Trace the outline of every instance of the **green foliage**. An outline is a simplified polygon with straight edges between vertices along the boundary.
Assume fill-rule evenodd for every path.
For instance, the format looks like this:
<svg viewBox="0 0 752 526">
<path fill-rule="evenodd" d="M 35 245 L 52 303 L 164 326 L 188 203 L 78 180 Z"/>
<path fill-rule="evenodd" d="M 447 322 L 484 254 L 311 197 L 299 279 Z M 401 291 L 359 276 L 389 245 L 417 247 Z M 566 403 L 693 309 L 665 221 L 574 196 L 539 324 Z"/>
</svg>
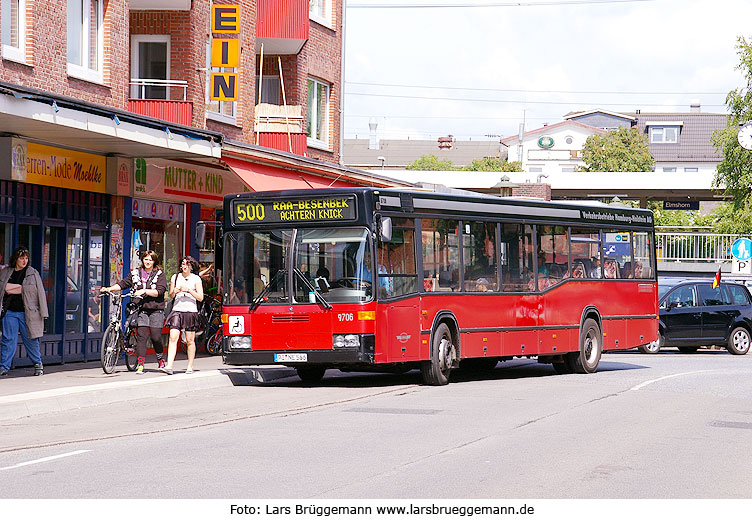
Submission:
<svg viewBox="0 0 752 526">
<path fill-rule="evenodd" d="M 471 164 L 462 169 L 466 171 L 503 172 L 521 172 L 522 170 L 521 162 L 511 162 L 495 158 L 485 158 L 481 159 L 472 160 Z"/>
<path fill-rule="evenodd" d="M 594 172 L 646 172 L 651 171 L 654 164 L 654 160 L 649 151 L 647 138 L 645 134 L 641 133 L 635 128 L 621 128 L 602 134 L 587 137 L 583 150 L 583 161 L 586 166 L 579 171 Z"/>
<path fill-rule="evenodd" d="M 425 155 L 410 163 L 406 168 L 407 170 L 428 171 L 450 171 L 458 169 L 453 164 L 451 160 L 445 159 L 440 159 L 435 155 Z"/>
<path fill-rule="evenodd" d="M 746 205 L 738 206 L 734 203 L 726 203 L 714 211 L 714 232 L 721 234 L 739 234 L 748 235 L 752 234 L 752 203 L 747 202 Z"/>
<path fill-rule="evenodd" d="M 745 88 L 731 91 L 727 96 L 726 101 L 730 115 L 725 129 L 715 131 L 711 140 L 715 147 L 723 153 L 723 158 L 717 168 L 717 174 L 714 180 L 715 188 L 725 187 L 726 194 L 732 197 L 734 210 L 732 214 L 741 220 L 745 214 L 743 210 L 749 204 L 752 197 L 752 151 L 744 150 L 738 143 L 737 136 L 739 125 L 745 122 L 752 121 L 752 90 Z M 736 46 L 739 57 L 739 63 L 736 68 L 742 72 L 747 82 L 747 86 L 752 86 L 752 41 L 748 42 L 744 37 L 738 37 Z"/>
</svg>

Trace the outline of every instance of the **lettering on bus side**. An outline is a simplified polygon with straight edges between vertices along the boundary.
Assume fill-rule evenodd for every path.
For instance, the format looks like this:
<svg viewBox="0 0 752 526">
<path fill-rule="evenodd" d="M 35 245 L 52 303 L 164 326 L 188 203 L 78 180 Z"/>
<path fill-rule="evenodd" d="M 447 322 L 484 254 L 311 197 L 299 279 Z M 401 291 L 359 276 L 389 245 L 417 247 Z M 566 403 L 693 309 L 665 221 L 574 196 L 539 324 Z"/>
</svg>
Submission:
<svg viewBox="0 0 752 526">
<path fill-rule="evenodd" d="M 334 198 L 263 200 L 257 200 L 239 199 L 234 201 L 231 208 L 234 224 L 288 223 L 295 222 L 344 221 L 356 219 L 355 196 L 339 196 Z"/>
</svg>

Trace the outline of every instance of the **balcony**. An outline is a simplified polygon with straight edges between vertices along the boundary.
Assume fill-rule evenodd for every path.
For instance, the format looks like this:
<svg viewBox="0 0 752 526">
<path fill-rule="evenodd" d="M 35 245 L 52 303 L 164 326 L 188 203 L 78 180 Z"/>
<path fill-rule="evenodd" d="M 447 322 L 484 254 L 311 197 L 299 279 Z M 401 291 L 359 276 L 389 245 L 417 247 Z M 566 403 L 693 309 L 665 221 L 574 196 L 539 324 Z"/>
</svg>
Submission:
<svg viewBox="0 0 752 526">
<path fill-rule="evenodd" d="M 176 80 L 146 79 L 131 79 L 130 86 L 130 97 L 128 101 L 128 111 L 166 121 L 186 126 L 192 126 L 193 103 L 187 100 L 187 82 Z"/>
<path fill-rule="evenodd" d="M 258 0 L 257 9 L 257 26 L 256 53 L 260 52 L 261 45 L 263 42 L 265 54 L 280 55 L 297 55 L 308 39 L 309 29 L 309 0 Z"/>
<path fill-rule="evenodd" d="M 258 145 L 303 156 L 307 153 L 307 140 L 304 128 L 304 120 L 301 106 L 282 106 L 263 103 L 255 106 L 256 123 L 254 128 Z"/>
</svg>

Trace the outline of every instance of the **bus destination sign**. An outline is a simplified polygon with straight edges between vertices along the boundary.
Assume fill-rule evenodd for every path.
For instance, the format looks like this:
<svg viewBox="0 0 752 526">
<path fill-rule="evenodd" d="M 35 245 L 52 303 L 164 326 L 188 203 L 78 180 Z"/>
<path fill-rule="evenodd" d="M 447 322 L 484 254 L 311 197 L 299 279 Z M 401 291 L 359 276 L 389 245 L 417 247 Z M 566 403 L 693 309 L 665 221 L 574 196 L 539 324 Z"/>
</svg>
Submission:
<svg viewBox="0 0 752 526">
<path fill-rule="evenodd" d="M 237 225 L 243 224 L 290 223 L 298 222 L 305 223 L 317 223 L 323 221 L 343 221 L 356 219 L 356 204 L 354 196 L 338 196 L 301 199 L 258 200 L 250 199 L 237 199 L 232 202 L 232 209 L 233 223 Z"/>
</svg>

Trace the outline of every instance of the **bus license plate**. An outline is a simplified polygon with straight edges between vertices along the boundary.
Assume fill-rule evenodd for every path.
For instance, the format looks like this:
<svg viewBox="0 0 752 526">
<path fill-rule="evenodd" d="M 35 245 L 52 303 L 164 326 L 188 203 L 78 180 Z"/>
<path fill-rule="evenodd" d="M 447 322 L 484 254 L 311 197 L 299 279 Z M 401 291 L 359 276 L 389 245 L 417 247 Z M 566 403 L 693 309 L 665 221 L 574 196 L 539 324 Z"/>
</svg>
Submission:
<svg viewBox="0 0 752 526">
<path fill-rule="evenodd" d="M 283 354 L 275 354 L 274 361 L 277 362 L 307 362 L 307 354 L 303 353 L 285 353 Z"/>
</svg>

